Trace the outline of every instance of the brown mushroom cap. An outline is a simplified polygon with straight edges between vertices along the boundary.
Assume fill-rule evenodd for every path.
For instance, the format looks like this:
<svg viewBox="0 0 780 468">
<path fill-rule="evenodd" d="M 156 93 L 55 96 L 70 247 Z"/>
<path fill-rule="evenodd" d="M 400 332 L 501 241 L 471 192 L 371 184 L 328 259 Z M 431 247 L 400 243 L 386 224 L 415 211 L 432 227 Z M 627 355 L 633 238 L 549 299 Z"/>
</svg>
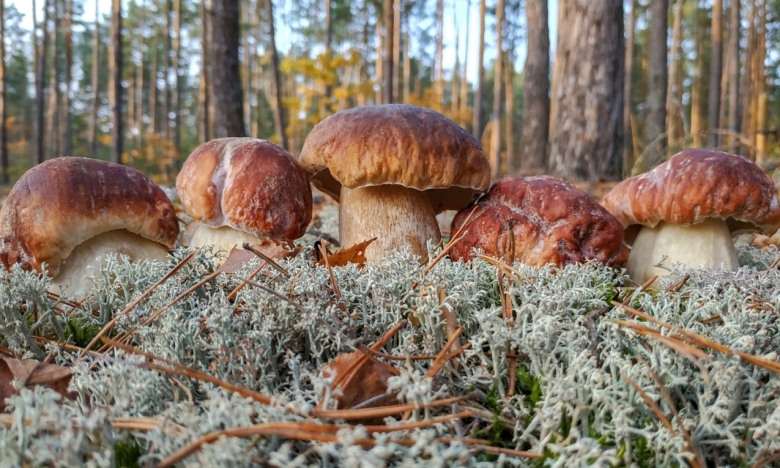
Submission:
<svg viewBox="0 0 780 468">
<path fill-rule="evenodd" d="M 317 124 L 307 137 L 301 152 L 300 163 L 312 176 L 312 184 L 338 201 L 342 185 L 351 189 L 368 186 L 395 184 L 428 192 L 436 213 L 449 209 L 460 209 L 489 187 L 490 170 L 487 158 L 474 138 L 455 123 L 433 110 L 409 105 L 389 104 L 385 105 L 358 107 L 336 113 Z"/>
<path fill-rule="evenodd" d="M 450 254 L 453 260 L 470 260 L 479 248 L 489 256 L 506 258 L 511 248 L 510 223 L 514 239 L 514 260 L 533 266 L 540 266 L 551 263 L 557 266 L 583 262 L 593 259 L 615 268 L 623 267 L 630 251 L 623 241 L 623 229 L 613 216 L 586 193 L 570 183 L 548 176 L 526 178 L 505 178 L 495 183 L 485 196 L 472 205 L 459 211 L 453 220 L 451 232 L 455 235 L 468 220 L 462 232 L 467 233 L 453 248 Z"/>
<path fill-rule="evenodd" d="M 312 210 L 312 197 L 308 176 L 295 159 L 280 147 L 267 141 L 248 138 L 223 138 L 207 142 L 196 148 L 186 161 L 176 179 L 176 187 L 184 209 L 194 218 L 213 228 L 225 226 L 263 238 L 282 241 L 294 240 L 302 236 L 311 220 Z"/>
<path fill-rule="evenodd" d="M 56 275 L 63 260 L 68 257 L 76 246 L 102 233 L 123 229 L 172 249 L 177 238 L 179 227 L 172 203 L 161 189 L 136 169 L 95 159 L 64 157 L 47 161 L 30 169 L 15 184 L 0 212 L 0 261 L 7 268 L 19 262 L 23 269 L 40 271 L 42 263 L 47 263 L 50 276 Z"/>
<path fill-rule="evenodd" d="M 652 227 L 661 222 L 684 225 L 701 223 L 707 218 L 732 219 L 744 223 L 748 223 L 770 234 L 775 232 L 780 226 L 780 203 L 774 192 L 773 181 L 755 163 L 740 156 L 708 149 L 688 149 L 677 154 L 651 171 L 625 180 L 613 188 L 603 201 L 604 206 L 626 227 L 637 224 Z"/>
</svg>

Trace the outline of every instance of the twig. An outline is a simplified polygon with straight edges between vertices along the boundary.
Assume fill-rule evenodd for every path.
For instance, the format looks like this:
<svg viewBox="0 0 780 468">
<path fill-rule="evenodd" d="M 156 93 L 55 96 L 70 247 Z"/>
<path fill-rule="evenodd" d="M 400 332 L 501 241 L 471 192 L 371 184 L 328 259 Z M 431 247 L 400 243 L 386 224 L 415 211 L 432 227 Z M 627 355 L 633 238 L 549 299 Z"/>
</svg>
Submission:
<svg viewBox="0 0 780 468">
<path fill-rule="evenodd" d="M 289 272 L 272 259 L 263 253 L 253 247 L 247 243 L 243 243 L 243 248 L 251 252 L 257 256 L 261 259 L 267 262 L 278 271 L 288 277 L 291 276 Z"/>
<path fill-rule="evenodd" d="M 264 260 L 248 277 L 248 278 L 241 281 L 241 282 L 226 298 L 228 301 L 235 297 L 240 290 L 248 283 L 248 279 L 253 279 L 268 263 Z"/>
</svg>

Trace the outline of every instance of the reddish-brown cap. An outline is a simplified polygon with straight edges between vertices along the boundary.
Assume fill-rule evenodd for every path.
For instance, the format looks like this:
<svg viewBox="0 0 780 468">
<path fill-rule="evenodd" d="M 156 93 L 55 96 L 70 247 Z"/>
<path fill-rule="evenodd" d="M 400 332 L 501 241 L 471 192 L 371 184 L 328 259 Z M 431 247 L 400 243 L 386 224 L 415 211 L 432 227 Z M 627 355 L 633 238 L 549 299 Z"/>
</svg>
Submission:
<svg viewBox="0 0 780 468">
<path fill-rule="evenodd" d="M 557 266 L 584 262 L 593 259 L 615 268 L 622 267 L 628 258 L 629 250 L 623 240 L 623 228 L 613 216 L 586 193 L 570 183 L 548 176 L 525 178 L 506 178 L 496 182 L 482 199 L 458 212 L 453 220 L 451 232 L 455 234 L 466 224 L 462 232 L 467 233 L 453 248 L 450 255 L 453 260 L 470 260 L 479 248 L 488 256 L 507 258 L 514 240 L 514 260 L 533 266 L 540 266 L 551 263 Z"/>
<path fill-rule="evenodd" d="M 772 180 L 753 162 L 740 156 L 708 149 L 688 149 L 677 154 L 651 171 L 625 180 L 613 188 L 603 201 L 604 206 L 626 227 L 637 224 L 653 227 L 662 221 L 669 223 L 685 225 L 700 223 L 707 218 L 733 219 L 737 221 L 750 224 L 771 234 L 780 227 L 780 204 L 775 194 Z"/>
<path fill-rule="evenodd" d="M 211 227 L 226 226 L 264 238 L 282 241 L 297 239 L 304 234 L 312 216 L 312 197 L 308 176 L 295 159 L 279 146 L 263 140 L 247 138 L 223 138 L 207 142 L 196 148 L 186 161 L 176 180 L 177 191 L 184 208 L 192 217 Z"/>
<path fill-rule="evenodd" d="M 25 269 L 41 270 L 41 263 L 47 263 L 49 272 L 53 277 L 58 272 L 60 264 L 76 246 L 97 235 L 108 231 L 124 229 L 172 249 L 179 233 L 179 227 L 172 203 L 161 189 L 136 169 L 95 159 L 64 157 L 47 161 L 30 169 L 15 184 L 0 212 L 0 259 L 5 267 L 19 262 Z"/>
<path fill-rule="evenodd" d="M 463 207 L 490 186 L 489 163 L 478 142 L 466 131 L 444 116 L 430 109 L 409 105 L 389 104 L 385 105 L 358 107 L 336 113 L 316 125 L 306 138 L 301 154 L 300 163 L 312 176 L 312 184 L 338 201 L 342 185 L 351 189 L 360 187 L 393 184 L 428 192 L 436 212 Z"/>
</svg>

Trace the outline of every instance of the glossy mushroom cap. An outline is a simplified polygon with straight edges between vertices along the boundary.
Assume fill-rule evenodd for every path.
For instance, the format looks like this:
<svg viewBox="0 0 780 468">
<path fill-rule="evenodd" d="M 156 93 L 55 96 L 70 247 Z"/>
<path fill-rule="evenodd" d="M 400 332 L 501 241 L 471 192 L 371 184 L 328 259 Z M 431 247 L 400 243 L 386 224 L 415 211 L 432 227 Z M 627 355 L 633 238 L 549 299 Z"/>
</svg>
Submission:
<svg viewBox="0 0 780 468">
<path fill-rule="evenodd" d="M 157 244 L 163 253 L 173 248 L 179 232 L 179 225 L 171 202 L 159 187 L 137 170 L 121 165 L 94 159 L 71 157 L 64 157 L 47 161 L 30 169 L 15 184 L 0 212 L 0 260 L 7 269 L 18 262 L 24 269 L 41 271 L 44 262 L 50 276 L 57 276 L 63 263 L 77 247 L 92 239 L 123 230 Z M 130 234 L 118 234 L 125 245 Z"/>
<path fill-rule="evenodd" d="M 490 181 L 489 163 L 479 144 L 469 133 L 441 114 L 430 109 L 409 105 L 390 104 L 358 107 L 336 113 L 317 124 L 307 137 L 301 152 L 300 163 L 312 176 L 312 184 L 339 202 L 342 186 L 352 189 L 369 186 L 398 185 L 426 192 L 436 213 L 465 206 L 488 188 Z"/>
<path fill-rule="evenodd" d="M 280 147 L 267 141 L 248 138 L 223 138 L 207 142 L 196 148 L 186 161 L 176 180 L 176 188 L 185 211 L 195 219 L 212 228 L 228 227 L 264 239 L 279 241 L 291 241 L 302 236 L 311 220 L 312 212 L 312 197 L 308 176 L 295 159 Z"/>
<path fill-rule="evenodd" d="M 626 263 L 629 251 L 623 240 L 623 230 L 619 222 L 590 196 L 570 183 L 548 176 L 505 178 L 495 183 L 483 198 L 458 212 L 453 221 L 451 231 L 453 235 L 463 228 L 464 238 L 455 245 L 450 254 L 453 260 L 471 260 L 479 249 L 487 255 L 504 259 L 511 257 L 512 241 L 514 241 L 514 256 L 511 260 L 534 266 L 550 264 L 561 267 L 569 264 L 580 263 L 593 259 L 611 267 L 620 268 Z"/>
</svg>

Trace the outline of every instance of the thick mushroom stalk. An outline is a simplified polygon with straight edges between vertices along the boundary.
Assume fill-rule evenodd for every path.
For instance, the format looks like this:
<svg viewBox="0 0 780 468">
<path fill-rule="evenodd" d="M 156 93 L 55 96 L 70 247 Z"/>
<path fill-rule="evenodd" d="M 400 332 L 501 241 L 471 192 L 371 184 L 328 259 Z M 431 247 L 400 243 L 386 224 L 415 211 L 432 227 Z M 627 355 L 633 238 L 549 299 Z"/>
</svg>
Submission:
<svg viewBox="0 0 780 468">
<path fill-rule="evenodd" d="M 245 243 L 252 245 L 262 244 L 268 242 L 268 240 L 254 235 L 250 233 L 234 229 L 228 226 L 223 226 L 216 228 L 210 227 L 201 222 L 194 221 L 198 225 L 189 241 L 189 245 L 198 246 L 214 245 L 214 251 L 223 250 L 229 254 L 234 247 L 240 247 Z M 216 263 L 221 264 L 224 260 L 224 258 Z"/>
<path fill-rule="evenodd" d="M 366 249 L 366 259 L 372 263 L 380 261 L 387 256 L 390 251 L 411 245 L 411 252 L 424 260 L 428 257 L 427 243 L 430 239 L 437 244 L 441 238 L 435 212 L 426 194 L 420 191 L 398 185 L 380 185 L 352 189 L 342 186 L 340 194 L 339 217 L 340 244 L 349 247 L 375 237 L 378 239 Z"/>
<path fill-rule="evenodd" d="M 115 254 L 119 257 L 123 256 L 128 258 L 131 263 L 142 260 L 154 260 L 167 263 L 168 250 L 163 245 L 122 229 L 99 234 L 76 246 L 67 258 L 61 263 L 59 271 L 52 281 L 53 290 L 58 293 L 61 289 L 64 295 L 73 295 L 80 291 L 88 291 L 94 287 L 89 278 L 98 270 L 109 254 Z"/>
<path fill-rule="evenodd" d="M 734 272 L 738 267 L 737 257 L 729 229 L 725 221 L 717 218 L 707 218 L 703 222 L 686 226 L 660 222 L 654 227 L 642 227 L 633 244 L 627 267 L 630 277 L 639 284 L 644 283 L 655 275 L 662 276 L 669 274 L 669 270 L 654 266 L 661 262 L 669 268 L 678 263 L 690 267 L 723 268 Z"/>
</svg>

